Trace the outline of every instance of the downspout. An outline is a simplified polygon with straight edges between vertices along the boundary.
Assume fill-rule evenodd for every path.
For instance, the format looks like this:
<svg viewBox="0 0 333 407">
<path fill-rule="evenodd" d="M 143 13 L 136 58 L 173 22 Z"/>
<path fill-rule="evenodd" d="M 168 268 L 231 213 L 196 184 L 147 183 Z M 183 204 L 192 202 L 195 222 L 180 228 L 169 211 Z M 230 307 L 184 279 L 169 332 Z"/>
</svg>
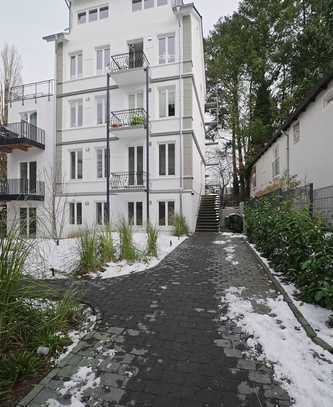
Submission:
<svg viewBox="0 0 333 407">
<path fill-rule="evenodd" d="M 183 115 L 182 96 L 183 92 L 182 79 L 182 71 L 183 51 L 181 45 L 182 36 L 181 21 L 181 7 L 177 5 L 176 10 L 176 14 L 178 22 L 178 38 L 179 60 L 179 70 L 178 74 L 179 84 L 179 115 L 180 133 L 179 131 L 180 137 L 179 145 L 180 165 L 180 190 L 179 194 L 180 202 L 180 215 L 183 216 L 183 189 L 184 191 L 183 182 Z"/>
</svg>

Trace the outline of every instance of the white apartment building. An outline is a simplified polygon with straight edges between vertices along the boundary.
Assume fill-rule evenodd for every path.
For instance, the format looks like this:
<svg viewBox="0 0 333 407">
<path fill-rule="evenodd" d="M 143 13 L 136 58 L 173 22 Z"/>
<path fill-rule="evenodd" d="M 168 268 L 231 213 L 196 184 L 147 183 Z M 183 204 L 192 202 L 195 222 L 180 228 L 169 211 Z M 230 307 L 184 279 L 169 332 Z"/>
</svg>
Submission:
<svg viewBox="0 0 333 407">
<path fill-rule="evenodd" d="M 110 201 L 111 221 L 115 226 L 122 218 L 143 229 L 148 221 L 162 229 L 172 229 L 174 214 L 184 214 L 191 231 L 195 230 L 201 195 L 205 194 L 205 136 L 204 109 L 206 90 L 203 42 L 202 19 L 194 5 L 172 0 L 66 0 L 69 8 L 69 30 L 43 38 L 55 46 L 55 80 L 26 85 L 13 89 L 11 95 L 9 125 L 0 129 L 0 149 L 8 154 L 7 180 L 1 183 L 0 200 L 6 202 L 8 224 L 18 220 L 23 234 L 33 237 L 45 235 L 55 228 L 61 237 L 74 235 L 84 228 L 92 228 L 107 223 L 107 121 L 110 125 Z M 108 117 L 107 78 L 108 72 L 110 76 L 109 99 L 110 109 Z"/>
</svg>

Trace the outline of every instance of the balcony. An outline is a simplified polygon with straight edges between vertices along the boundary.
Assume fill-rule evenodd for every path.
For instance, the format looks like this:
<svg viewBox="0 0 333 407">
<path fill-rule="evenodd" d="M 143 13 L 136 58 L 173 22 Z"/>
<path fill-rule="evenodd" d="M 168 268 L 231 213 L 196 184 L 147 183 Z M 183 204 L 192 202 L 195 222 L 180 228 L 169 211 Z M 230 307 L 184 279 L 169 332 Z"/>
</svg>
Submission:
<svg viewBox="0 0 333 407">
<path fill-rule="evenodd" d="M 121 136 L 141 136 L 145 135 L 145 130 L 147 123 L 147 115 L 144 109 L 138 108 L 140 109 L 134 109 L 126 110 L 111 112 L 111 126 L 112 132 L 122 131 Z"/>
<path fill-rule="evenodd" d="M 11 88 L 9 99 L 10 107 L 13 102 L 21 102 L 23 106 L 26 100 L 34 100 L 36 104 L 38 99 L 47 97 L 50 102 L 51 97 L 55 94 L 55 80 L 48 80 L 46 81 L 36 82 L 22 85 Z"/>
<path fill-rule="evenodd" d="M 44 201 L 45 193 L 45 183 L 40 181 L 24 179 L 9 179 L 4 181 L 0 181 L 0 201 L 4 202 L 13 201 Z"/>
<path fill-rule="evenodd" d="M 111 60 L 110 69 L 113 80 L 120 86 L 130 86 L 138 84 L 146 83 L 146 74 L 145 69 L 149 66 L 149 62 L 144 52 L 140 51 L 141 52 L 132 52 L 111 56 Z"/>
<path fill-rule="evenodd" d="M 28 151 L 30 148 L 35 147 L 40 149 L 45 150 L 45 131 L 25 121 L 23 121 L 16 123 L 11 123 L 4 125 L 0 125 L 0 152 L 11 153 L 15 150 Z"/>
<path fill-rule="evenodd" d="M 111 192 L 142 192 L 146 191 L 147 185 L 147 172 L 119 172 L 117 173 L 111 173 L 111 181 L 110 179 L 111 187 Z"/>
</svg>

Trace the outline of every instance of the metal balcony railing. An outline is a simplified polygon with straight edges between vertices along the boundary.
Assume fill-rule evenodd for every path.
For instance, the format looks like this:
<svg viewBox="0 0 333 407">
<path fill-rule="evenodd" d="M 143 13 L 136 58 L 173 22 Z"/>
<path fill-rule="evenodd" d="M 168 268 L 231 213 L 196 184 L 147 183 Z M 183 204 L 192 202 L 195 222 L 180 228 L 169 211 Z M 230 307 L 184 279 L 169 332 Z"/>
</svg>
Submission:
<svg viewBox="0 0 333 407">
<path fill-rule="evenodd" d="M 36 103 L 38 98 L 47 97 L 49 101 L 51 97 L 55 94 L 55 81 L 52 79 L 45 81 L 37 82 L 16 86 L 11 89 L 9 97 L 9 102 L 10 104 L 14 102 L 21 101 L 23 105 L 25 100 L 35 100 Z"/>
<path fill-rule="evenodd" d="M 149 66 L 149 62 L 144 52 L 130 52 L 111 56 L 111 62 L 110 67 L 111 73 L 115 73 L 123 71 L 127 71 L 133 69 L 145 68 Z"/>
<path fill-rule="evenodd" d="M 147 186 L 147 172 L 119 172 L 117 173 L 111 173 L 111 190 L 114 191 L 132 192 L 133 191 L 145 191 Z"/>
<path fill-rule="evenodd" d="M 45 194 L 45 183 L 43 182 L 31 179 L 8 179 L 0 181 L 0 200 L 4 201 L 13 200 L 44 200 Z"/>
<path fill-rule="evenodd" d="M 118 128 L 145 127 L 146 127 L 147 116 L 144 109 L 138 108 L 139 109 L 134 109 L 111 112 L 111 126 L 113 129 Z"/>
<path fill-rule="evenodd" d="M 0 145 L 11 144 L 29 144 L 29 141 L 33 142 L 35 146 L 36 145 L 45 146 L 45 130 L 41 129 L 36 126 L 25 121 L 23 121 L 16 123 L 9 123 L 5 125 L 0 126 Z"/>
</svg>

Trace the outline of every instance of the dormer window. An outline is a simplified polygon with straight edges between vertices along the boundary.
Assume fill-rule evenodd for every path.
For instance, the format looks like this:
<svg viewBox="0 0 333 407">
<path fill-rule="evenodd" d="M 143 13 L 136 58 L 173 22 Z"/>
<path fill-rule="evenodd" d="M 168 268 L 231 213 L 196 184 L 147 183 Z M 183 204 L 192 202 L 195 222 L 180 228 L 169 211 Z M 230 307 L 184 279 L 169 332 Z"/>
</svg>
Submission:
<svg viewBox="0 0 333 407">
<path fill-rule="evenodd" d="M 78 24 L 85 24 L 87 21 L 87 14 L 85 11 L 83 12 L 78 13 Z"/>
<path fill-rule="evenodd" d="M 93 10 L 89 10 L 89 22 L 92 22 L 97 21 L 98 17 L 98 10 L 96 9 L 91 9 Z"/>
</svg>

